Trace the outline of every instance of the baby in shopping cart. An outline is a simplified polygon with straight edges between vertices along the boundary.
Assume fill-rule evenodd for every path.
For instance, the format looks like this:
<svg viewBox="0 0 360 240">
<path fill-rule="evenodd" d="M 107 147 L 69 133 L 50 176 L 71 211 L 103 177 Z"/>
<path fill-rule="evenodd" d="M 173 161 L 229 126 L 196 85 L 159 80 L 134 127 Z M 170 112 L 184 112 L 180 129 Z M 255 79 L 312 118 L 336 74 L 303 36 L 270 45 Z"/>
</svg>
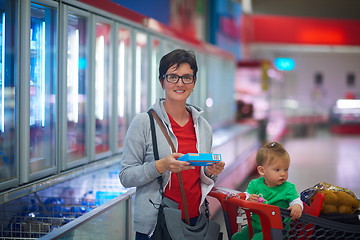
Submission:
<svg viewBox="0 0 360 240">
<path fill-rule="evenodd" d="M 282 208 L 286 208 L 291 211 L 290 215 L 292 220 L 302 217 L 303 204 L 301 200 L 294 184 L 287 181 L 288 177 L 288 171 L 290 163 L 290 157 L 288 153 L 280 143 L 276 142 L 272 142 L 262 146 L 258 151 L 256 156 L 257 170 L 261 177 L 250 182 L 246 191 L 246 200 L 254 202 L 263 202 L 267 204 L 274 205 Z M 258 216 L 254 214 L 252 217 L 253 234 L 254 234 L 252 239 L 263 239 L 261 228 L 260 220 Z M 247 227 L 244 227 L 241 231 L 236 233 L 232 236 L 232 240 L 237 240 L 250 239 Z"/>
</svg>

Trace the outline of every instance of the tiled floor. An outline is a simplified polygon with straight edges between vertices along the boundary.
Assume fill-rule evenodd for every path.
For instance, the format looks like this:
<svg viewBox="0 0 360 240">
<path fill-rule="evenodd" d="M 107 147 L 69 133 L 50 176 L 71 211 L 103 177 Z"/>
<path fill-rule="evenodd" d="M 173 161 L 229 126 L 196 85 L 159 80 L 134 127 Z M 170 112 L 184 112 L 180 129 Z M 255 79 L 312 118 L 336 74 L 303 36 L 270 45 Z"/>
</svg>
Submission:
<svg viewBox="0 0 360 240">
<path fill-rule="evenodd" d="M 360 198 L 360 135 L 340 135 L 332 134 L 327 131 L 322 129 L 315 132 L 312 136 L 302 137 L 289 137 L 285 140 L 282 143 L 289 153 L 291 158 L 291 162 L 288 180 L 295 184 L 299 193 L 304 190 L 320 182 L 325 182 L 342 187 L 347 188 L 355 193 Z M 214 216 L 215 220 L 221 223 L 221 229 L 224 234 L 223 239 L 228 239 L 226 232 L 222 213 L 217 212 Z M 239 187 L 238 190 L 243 191 L 247 188 L 247 181 Z M 249 180 L 252 178 L 259 176 L 250 176 Z"/>
</svg>

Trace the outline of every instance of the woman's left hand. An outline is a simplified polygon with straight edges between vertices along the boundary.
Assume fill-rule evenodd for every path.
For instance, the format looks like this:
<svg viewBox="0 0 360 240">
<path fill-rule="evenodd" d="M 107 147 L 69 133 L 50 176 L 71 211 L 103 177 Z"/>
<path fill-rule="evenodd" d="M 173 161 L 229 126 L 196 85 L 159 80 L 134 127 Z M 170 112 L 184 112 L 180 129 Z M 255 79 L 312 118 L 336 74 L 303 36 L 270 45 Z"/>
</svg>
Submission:
<svg viewBox="0 0 360 240">
<path fill-rule="evenodd" d="M 217 176 L 219 174 L 223 171 L 225 164 L 223 161 L 219 161 L 221 162 L 218 162 L 214 164 L 210 165 L 205 168 L 206 173 L 209 175 L 213 175 Z"/>
</svg>

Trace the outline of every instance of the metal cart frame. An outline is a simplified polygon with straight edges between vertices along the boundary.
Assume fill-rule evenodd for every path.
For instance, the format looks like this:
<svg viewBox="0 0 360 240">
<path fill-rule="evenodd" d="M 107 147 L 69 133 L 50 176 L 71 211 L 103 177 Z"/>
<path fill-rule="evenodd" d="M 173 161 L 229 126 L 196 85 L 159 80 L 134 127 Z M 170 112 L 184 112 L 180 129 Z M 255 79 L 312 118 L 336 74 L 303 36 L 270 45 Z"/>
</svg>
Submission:
<svg viewBox="0 0 360 240">
<path fill-rule="evenodd" d="M 259 215 L 262 228 L 263 236 L 263 240 L 278 239 L 360 239 L 360 227 L 358 226 L 331 221 L 319 217 L 324 199 L 324 194 L 317 194 L 310 207 L 304 203 L 304 208 L 302 217 L 296 220 L 286 223 L 282 220 L 290 216 L 290 211 L 272 205 L 250 202 L 245 200 L 245 193 L 221 187 L 214 187 L 208 195 L 215 198 L 220 202 L 223 212 L 229 240 L 231 240 L 231 236 L 238 231 L 239 225 L 237 222 L 238 213 L 240 208 L 245 211 L 247 219 L 251 219 L 251 214 L 255 214 Z M 251 221 L 248 221 L 248 227 L 250 234 L 252 238 L 252 230 Z"/>
</svg>

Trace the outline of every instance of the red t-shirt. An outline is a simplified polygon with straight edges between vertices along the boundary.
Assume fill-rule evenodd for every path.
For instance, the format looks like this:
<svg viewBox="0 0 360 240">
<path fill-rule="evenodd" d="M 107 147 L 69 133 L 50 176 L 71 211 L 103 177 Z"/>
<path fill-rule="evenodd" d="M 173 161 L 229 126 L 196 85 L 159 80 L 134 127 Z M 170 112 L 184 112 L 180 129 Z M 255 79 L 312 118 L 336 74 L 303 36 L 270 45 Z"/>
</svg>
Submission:
<svg viewBox="0 0 360 240">
<path fill-rule="evenodd" d="M 189 214 L 189 218 L 195 217 L 199 215 L 199 207 L 201 199 L 200 172 L 200 167 L 195 167 L 195 169 L 184 170 L 180 173 L 182 176 L 188 206 Z M 193 120 L 191 116 L 187 124 L 182 127 L 173 120 L 170 115 L 168 115 L 173 131 L 177 138 L 178 142 L 178 152 L 183 154 L 190 153 L 197 153 L 196 144 L 197 143 L 196 138 L 195 130 Z M 177 174 L 172 173 L 169 184 L 166 186 L 164 195 L 169 198 L 178 203 L 179 203 L 179 209 L 183 211 L 184 208 L 179 185 Z M 182 216 L 184 220 L 184 213 Z"/>
</svg>

